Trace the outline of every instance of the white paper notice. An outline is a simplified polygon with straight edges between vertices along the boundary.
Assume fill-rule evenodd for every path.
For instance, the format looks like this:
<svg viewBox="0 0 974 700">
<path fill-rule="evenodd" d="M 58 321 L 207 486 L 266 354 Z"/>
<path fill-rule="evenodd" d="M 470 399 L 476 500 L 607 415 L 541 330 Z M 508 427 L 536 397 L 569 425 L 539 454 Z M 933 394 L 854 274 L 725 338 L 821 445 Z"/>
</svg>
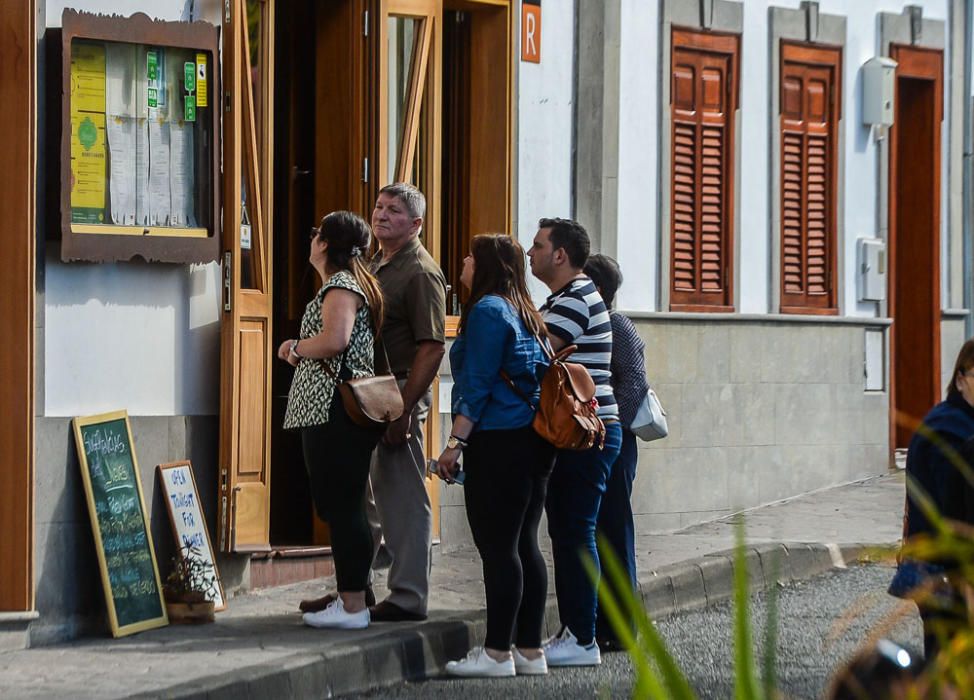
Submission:
<svg viewBox="0 0 974 700">
<path fill-rule="evenodd" d="M 106 121 L 106 130 L 110 156 L 110 176 L 109 187 L 112 224 L 128 226 L 135 225 L 136 217 L 136 199 L 134 174 L 136 169 L 136 118 L 110 115 Z"/>
<path fill-rule="evenodd" d="M 144 227 L 149 225 L 149 195 L 148 191 L 149 169 L 149 146 L 148 119 L 141 117 L 136 120 L 137 124 L 135 137 L 136 141 L 136 181 L 135 185 L 136 189 L 135 195 L 136 199 L 136 224 Z"/>
<path fill-rule="evenodd" d="M 154 226 L 169 226 L 171 218 L 170 159 L 171 134 L 169 122 L 160 121 L 156 119 L 149 119 L 149 175 L 148 184 L 149 206 L 149 225 Z"/>
<path fill-rule="evenodd" d="M 105 44 L 106 58 L 106 110 L 110 116 L 136 117 L 136 45 L 108 42 Z"/>
<path fill-rule="evenodd" d="M 109 183 L 111 222 L 117 225 L 135 225 L 137 212 L 135 174 L 139 166 L 136 144 L 135 71 L 135 45 L 108 42 L 105 46 L 106 56 L 106 131 L 110 162 Z M 141 167 L 148 167 L 144 160 Z"/>
<path fill-rule="evenodd" d="M 194 200 L 194 135 L 192 123 L 178 122 L 170 122 L 171 153 L 170 162 L 171 201 L 172 212 L 171 225 L 181 227 L 196 227 Z"/>
</svg>

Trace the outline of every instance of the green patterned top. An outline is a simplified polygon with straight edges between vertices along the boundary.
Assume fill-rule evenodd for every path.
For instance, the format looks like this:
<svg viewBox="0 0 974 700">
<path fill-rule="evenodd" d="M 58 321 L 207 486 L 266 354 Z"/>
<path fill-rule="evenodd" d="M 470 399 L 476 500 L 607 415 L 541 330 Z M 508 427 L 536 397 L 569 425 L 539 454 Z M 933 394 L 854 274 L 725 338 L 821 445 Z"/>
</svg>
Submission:
<svg viewBox="0 0 974 700">
<path fill-rule="evenodd" d="M 342 356 L 353 378 L 374 376 L 374 335 L 367 300 L 356 314 L 348 346 L 344 354 L 322 360 L 307 358 L 301 359 L 295 371 L 289 394 L 283 428 L 290 429 L 325 424 L 329 418 L 329 410 L 334 393 L 336 381 L 325 370 L 325 362 L 335 375 L 340 375 Z M 321 309 L 324 296 L 329 289 L 337 287 L 352 291 L 366 298 L 351 272 L 341 271 L 329 277 L 314 298 L 307 306 L 301 322 L 300 339 L 312 338 L 323 331 Z"/>
</svg>

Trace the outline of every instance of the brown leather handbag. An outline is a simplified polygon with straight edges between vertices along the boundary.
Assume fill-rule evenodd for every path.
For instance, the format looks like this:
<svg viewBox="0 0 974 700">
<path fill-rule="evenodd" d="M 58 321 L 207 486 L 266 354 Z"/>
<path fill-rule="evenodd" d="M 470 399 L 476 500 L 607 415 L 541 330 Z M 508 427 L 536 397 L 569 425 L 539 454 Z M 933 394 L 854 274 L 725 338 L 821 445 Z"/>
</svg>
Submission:
<svg viewBox="0 0 974 700">
<path fill-rule="evenodd" d="M 544 342 L 539 341 L 550 360 L 550 365 L 541 381 L 539 403 L 536 407 L 503 370 L 501 375 L 514 391 L 537 411 L 531 425 L 537 433 L 558 449 L 585 450 L 597 444 L 602 448 L 605 438 L 605 426 L 597 414 L 598 403 L 595 397 L 596 387 L 587 369 L 581 364 L 568 362 L 564 360 L 577 349 L 576 345 L 568 346 L 553 354 Z"/>
<path fill-rule="evenodd" d="M 368 377 L 343 380 L 336 376 L 327 363 L 323 363 L 324 369 L 336 382 L 346 413 L 353 422 L 362 427 L 377 430 L 384 430 L 388 425 L 401 417 L 404 411 L 404 406 L 396 377 L 390 372 L 388 359 L 383 345 L 383 356 L 386 361 L 386 373 Z"/>
</svg>

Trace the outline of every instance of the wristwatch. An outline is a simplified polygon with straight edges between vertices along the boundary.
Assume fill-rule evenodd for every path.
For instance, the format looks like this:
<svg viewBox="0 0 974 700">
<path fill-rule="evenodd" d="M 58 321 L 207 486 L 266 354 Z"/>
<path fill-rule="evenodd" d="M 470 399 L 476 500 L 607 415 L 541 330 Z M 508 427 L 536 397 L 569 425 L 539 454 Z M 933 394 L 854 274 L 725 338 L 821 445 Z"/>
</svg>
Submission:
<svg viewBox="0 0 974 700">
<path fill-rule="evenodd" d="M 468 444 L 466 441 L 454 435 L 450 435 L 447 441 L 447 449 L 458 449 L 462 451 Z"/>
</svg>

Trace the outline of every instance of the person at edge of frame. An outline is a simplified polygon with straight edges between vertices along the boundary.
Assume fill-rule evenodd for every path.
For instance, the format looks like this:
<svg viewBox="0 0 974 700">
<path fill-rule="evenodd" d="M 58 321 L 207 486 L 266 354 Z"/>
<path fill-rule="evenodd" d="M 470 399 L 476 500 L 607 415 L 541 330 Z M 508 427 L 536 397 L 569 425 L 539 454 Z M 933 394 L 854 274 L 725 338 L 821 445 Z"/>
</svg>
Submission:
<svg viewBox="0 0 974 700">
<path fill-rule="evenodd" d="M 970 470 L 974 456 L 974 337 L 964 343 L 958 354 L 944 400 L 932 408 L 912 437 L 907 452 L 906 473 L 932 500 L 938 513 L 959 528 L 970 528 L 974 523 L 974 490 L 954 462 L 964 460 Z M 974 583 L 961 581 L 959 563 L 947 555 L 920 562 L 913 558 L 901 556 L 894 580 L 913 570 L 922 570 L 924 579 L 919 587 L 922 592 L 906 594 L 917 603 L 923 626 L 925 659 L 929 663 L 958 631 L 969 627 L 968 611 L 961 588 Z M 937 536 L 934 527 L 909 489 L 905 503 L 903 537 L 904 543 Z"/>
</svg>

